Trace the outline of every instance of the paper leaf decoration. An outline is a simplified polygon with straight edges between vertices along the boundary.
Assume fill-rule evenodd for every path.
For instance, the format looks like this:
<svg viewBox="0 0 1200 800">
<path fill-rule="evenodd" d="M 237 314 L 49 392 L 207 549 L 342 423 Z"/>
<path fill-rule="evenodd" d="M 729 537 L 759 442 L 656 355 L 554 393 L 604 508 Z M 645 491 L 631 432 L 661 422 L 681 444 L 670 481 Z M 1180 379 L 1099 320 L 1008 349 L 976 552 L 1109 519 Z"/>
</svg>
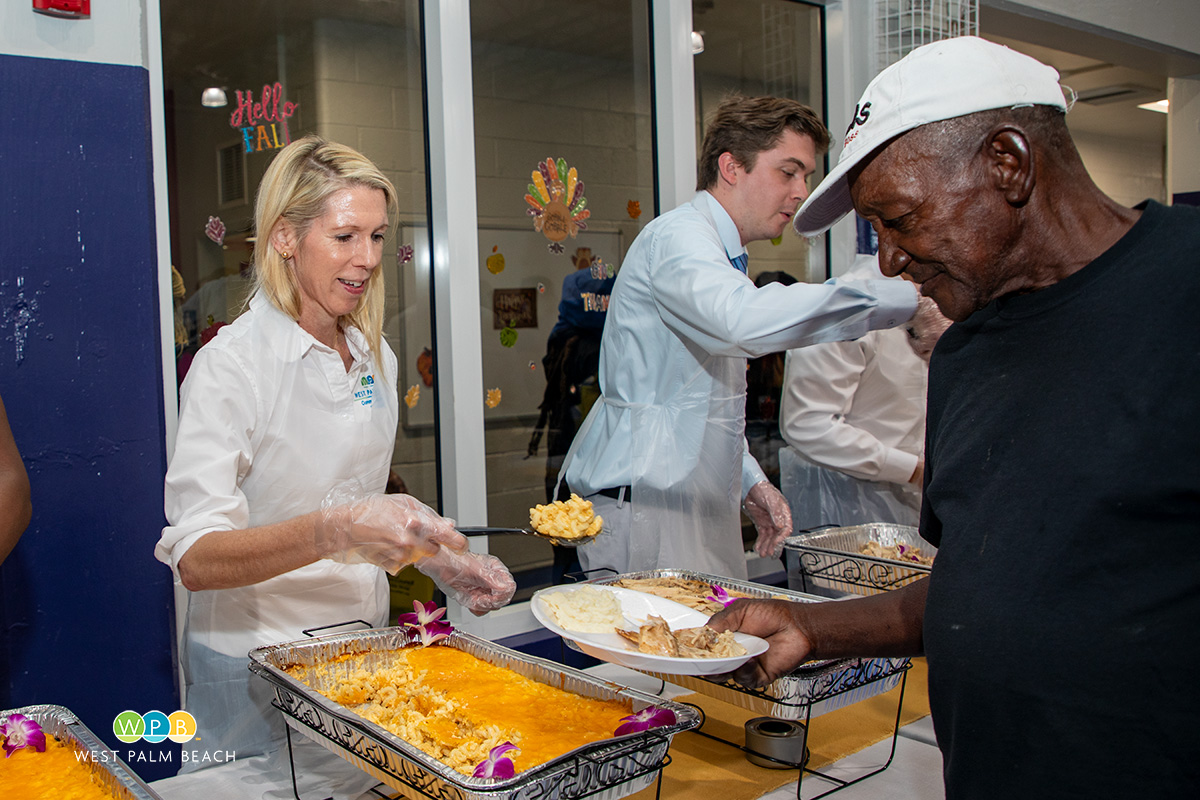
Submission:
<svg viewBox="0 0 1200 800">
<path fill-rule="evenodd" d="M 486 258 L 486 266 L 489 272 L 493 274 L 499 274 L 504 270 L 506 265 L 504 255 L 498 251 L 498 245 L 493 248 L 493 253 Z"/>
<path fill-rule="evenodd" d="M 218 245 L 222 245 L 226 232 L 226 227 L 219 217 L 209 216 L 205 229 L 205 235 Z"/>
</svg>

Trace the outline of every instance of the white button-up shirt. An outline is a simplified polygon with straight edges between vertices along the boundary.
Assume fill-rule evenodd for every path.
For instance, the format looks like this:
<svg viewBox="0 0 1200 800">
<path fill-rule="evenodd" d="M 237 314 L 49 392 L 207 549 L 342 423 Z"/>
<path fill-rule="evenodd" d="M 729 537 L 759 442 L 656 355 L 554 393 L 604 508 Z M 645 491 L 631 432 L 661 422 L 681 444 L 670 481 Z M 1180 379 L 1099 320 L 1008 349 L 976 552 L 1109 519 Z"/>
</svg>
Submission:
<svg viewBox="0 0 1200 800">
<path fill-rule="evenodd" d="M 697 367 L 717 358 L 743 360 L 808 344 L 856 338 L 873 329 L 895 327 L 908 321 L 915 311 L 917 294 L 911 284 L 889 281 L 755 286 L 751 279 L 731 265 L 731 259 L 746 251 L 731 217 L 711 194 L 701 191 L 691 201 L 651 222 L 635 240 L 618 273 L 604 330 L 599 372 L 605 402 L 596 403 L 589 416 L 602 415 L 582 427 L 564 476 L 571 489 L 583 495 L 633 483 L 631 405 L 670 405 L 681 390 L 703 395 L 708 389 L 696 384 Z M 747 448 L 742 457 L 741 494 L 766 477 Z M 698 438 L 687 460 L 700 458 Z M 672 466 L 686 473 L 687 464 Z"/>
<path fill-rule="evenodd" d="M 907 484 L 923 451 L 928 366 L 911 348 L 906 330 L 895 329 L 870 332 L 856 341 L 831 343 L 788 351 L 779 429 L 790 445 L 811 462 L 864 480 Z M 883 279 L 874 257 L 860 257 L 843 279 Z"/>
<path fill-rule="evenodd" d="M 344 332 L 355 363 L 347 372 L 339 353 L 317 341 L 260 295 L 253 299 L 247 312 L 198 351 L 182 388 L 177 444 L 165 480 L 165 512 L 168 520 L 154 554 L 178 573 L 178 561 L 197 540 L 211 531 L 243 529 L 285 520 L 316 510 L 332 487 L 356 480 L 368 494 L 385 490 L 398 420 L 397 363 L 393 352 L 384 344 L 384 370 L 378 370 L 362 332 L 350 327 Z M 360 619 L 377 626 L 385 621 L 388 605 L 387 577 L 379 567 L 322 560 L 251 586 L 189 593 L 188 640 L 227 655 L 241 656 L 261 644 L 300 638 L 303 629 Z"/>
</svg>

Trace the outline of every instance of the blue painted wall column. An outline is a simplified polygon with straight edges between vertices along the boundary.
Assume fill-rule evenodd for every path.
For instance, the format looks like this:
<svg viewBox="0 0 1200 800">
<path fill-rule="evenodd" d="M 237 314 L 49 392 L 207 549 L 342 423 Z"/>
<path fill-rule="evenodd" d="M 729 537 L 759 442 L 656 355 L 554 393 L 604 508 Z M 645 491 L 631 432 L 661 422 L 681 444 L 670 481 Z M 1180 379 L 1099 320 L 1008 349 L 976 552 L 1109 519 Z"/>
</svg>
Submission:
<svg viewBox="0 0 1200 800">
<path fill-rule="evenodd" d="M 170 571 L 153 559 L 152 550 L 163 524 L 164 422 L 147 71 L 141 67 L 0 55 L 0 391 L 32 484 L 33 522 L 0 570 L 0 709 L 42 703 L 63 704 L 113 747 L 112 719 L 123 710 L 171 712 L 178 708 L 172 661 L 172 581 Z M 175 764 L 131 763 L 146 780 L 177 771 Z"/>
</svg>

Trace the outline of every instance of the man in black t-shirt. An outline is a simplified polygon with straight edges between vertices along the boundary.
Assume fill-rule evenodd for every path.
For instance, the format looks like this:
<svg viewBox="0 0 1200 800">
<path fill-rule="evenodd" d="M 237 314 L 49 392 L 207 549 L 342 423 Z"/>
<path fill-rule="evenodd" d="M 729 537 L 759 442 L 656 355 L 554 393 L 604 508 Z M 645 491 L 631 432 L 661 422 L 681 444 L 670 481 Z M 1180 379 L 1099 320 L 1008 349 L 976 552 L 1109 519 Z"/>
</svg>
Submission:
<svg viewBox="0 0 1200 800">
<path fill-rule="evenodd" d="M 1005 48 L 970 36 L 920 47 L 872 81 L 860 102 L 838 165 L 798 212 L 793 225 L 804 235 L 819 233 L 853 208 L 876 228 L 883 273 L 908 274 L 954 323 L 938 343 L 930 363 L 922 536 L 940 547 L 930 578 L 888 593 L 837 603 L 736 602 L 709 624 L 764 636 L 772 647 L 735 675 L 746 686 L 763 685 L 811 657 L 927 655 L 932 720 L 944 758 L 947 797 L 1195 797 L 1200 789 L 1200 695 L 1192 677 L 1200 655 L 1200 557 L 1195 545 L 1200 526 L 1200 211 L 1152 203 L 1126 209 L 1102 193 L 1089 178 L 1067 130 L 1055 70 Z"/>
</svg>

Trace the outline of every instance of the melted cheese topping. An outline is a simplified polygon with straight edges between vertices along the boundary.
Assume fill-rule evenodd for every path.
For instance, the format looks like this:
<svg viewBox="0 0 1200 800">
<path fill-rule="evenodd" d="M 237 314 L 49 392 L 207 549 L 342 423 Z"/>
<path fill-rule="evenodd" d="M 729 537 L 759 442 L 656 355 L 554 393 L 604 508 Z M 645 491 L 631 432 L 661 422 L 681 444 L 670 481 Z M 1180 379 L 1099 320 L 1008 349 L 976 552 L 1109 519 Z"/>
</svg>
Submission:
<svg viewBox="0 0 1200 800">
<path fill-rule="evenodd" d="M 46 751 L 40 753 L 28 747 L 16 750 L 7 758 L 0 757 L 0 797 L 16 800 L 114 800 L 114 795 L 94 781 L 92 768 L 77 758 L 75 749 L 48 736 Z"/>
<path fill-rule="evenodd" d="M 544 684 L 451 647 L 435 646 L 395 651 L 394 666 L 372 672 L 358 670 L 333 688 L 320 692 L 468 776 L 492 748 L 508 740 L 521 749 L 509 754 L 518 772 L 540 765 L 579 747 L 612 737 L 622 718 L 633 713 L 629 701 L 592 699 Z M 313 668 L 288 669 L 294 676 L 303 681 Z"/>
</svg>

